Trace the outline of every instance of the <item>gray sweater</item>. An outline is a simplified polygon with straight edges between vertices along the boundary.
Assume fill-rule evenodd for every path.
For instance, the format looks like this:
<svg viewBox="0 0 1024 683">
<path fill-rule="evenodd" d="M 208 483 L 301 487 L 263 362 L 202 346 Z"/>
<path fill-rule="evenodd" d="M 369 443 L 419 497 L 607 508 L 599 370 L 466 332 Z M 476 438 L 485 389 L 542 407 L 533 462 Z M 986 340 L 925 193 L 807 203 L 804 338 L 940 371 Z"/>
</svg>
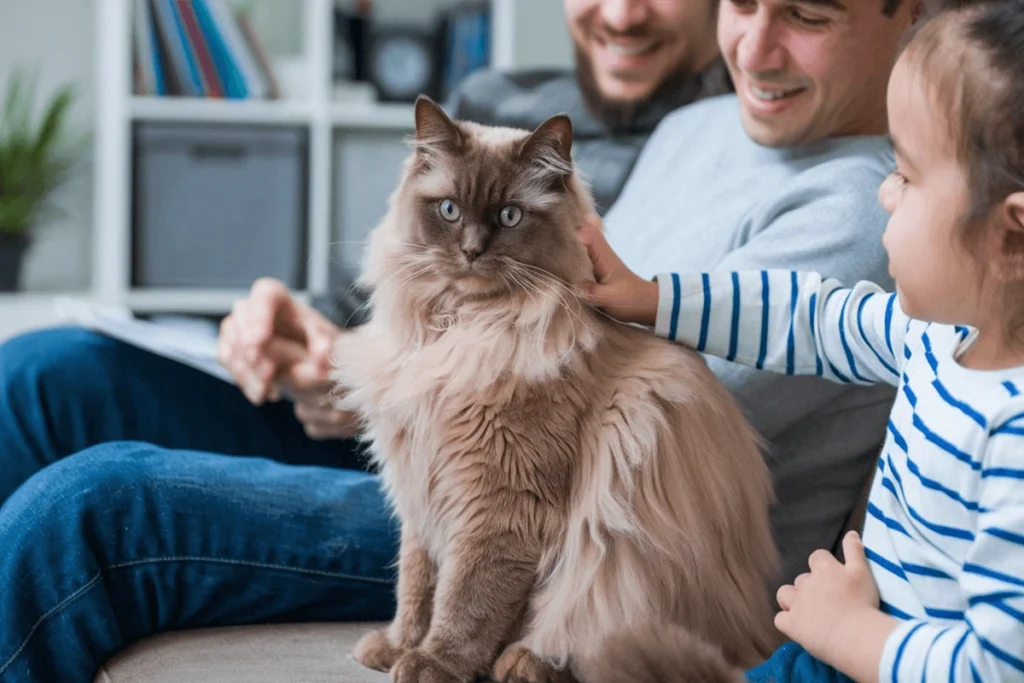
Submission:
<svg viewBox="0 0 1024 683">
<path fill-rule="evenodd" d="M 881 238 L 888 218 L 877 199 L 878 188 L 894 164 L 890 147 L 883 137 L 840 138 L 792 149 L 769 149 L 754 144 L 742 129 L 736 97 L 728 94 L 685 107 L 665 118 L 649 140 L 619 198 L 604 219 L 611 244 L 627 265 L 644 278 L 668 272 L 762 269 L 813 270 L 850 284 L 867 279 L 892 288 Z M 770 445 L 769 459 L 779 502 L 772 521 L 786 562 L 785 580 L 804 570 L 812 550 L 833 547 L 865 479 L 872 473 L 893 396 L 893 388 L 840 385 L 812 376 L 793 377 L 755 370 L 709 356 L 708 365 L 740 401 L 751 420 Z"/>
</svg>

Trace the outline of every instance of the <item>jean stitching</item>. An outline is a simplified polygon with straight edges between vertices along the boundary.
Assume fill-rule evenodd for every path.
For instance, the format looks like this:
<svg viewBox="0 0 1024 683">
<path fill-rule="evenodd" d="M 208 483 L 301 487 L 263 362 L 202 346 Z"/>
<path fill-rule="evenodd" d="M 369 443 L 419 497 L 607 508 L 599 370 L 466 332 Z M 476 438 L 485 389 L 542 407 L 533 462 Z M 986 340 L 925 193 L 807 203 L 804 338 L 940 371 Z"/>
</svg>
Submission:
<svg viewBox="0 0 1024 683">
<path fill-rule="evenodd" d="M 87 583 L 40 617 L 29 631 L 19 647 L 11 656 L 0 668 L 0 674 L 3 674 L 14 662 L 23 651 L 35 633 L 42 624 L 56 614 L 60 612 L 70 604 L 85 594 L 99 582 L 102 577 L 102 572 L 99 572 Z"/>
<path fill-rule="evenodd" d="M 237 560 L 191 556 L 170 556 L 120 563 L 108 566 L 83 586 L 39 618 L 29 631 L 19 647 L 0 668 L 0 674 L 4 673 L 25 649 L 39 627 L 46 621 L 64 609 L 70 604 L 85 594 L 99 582 L 105 572 L 149 564 L 189 561 L 252 567 L 349 580 L 361 581 L 383 585 L 393 583 L 389 580 L 370 577 L 362 577 L 349 574 L 298 568 L 272 564 Z"/>
<path fill-rule="evenodd" d="M 324 577 L 367 582 L 382 585 L 391 585 L 391 580 L 318 570 L 291 567 L 283 565 L 228 559 L 193 556 L 169 556 L 126 562 L 108 566 L 105 570 L 111 570 L 131 567 L 148 564 L 178 562 L 190 561 L 242 566 L 283 571 Z"/>
</svg>

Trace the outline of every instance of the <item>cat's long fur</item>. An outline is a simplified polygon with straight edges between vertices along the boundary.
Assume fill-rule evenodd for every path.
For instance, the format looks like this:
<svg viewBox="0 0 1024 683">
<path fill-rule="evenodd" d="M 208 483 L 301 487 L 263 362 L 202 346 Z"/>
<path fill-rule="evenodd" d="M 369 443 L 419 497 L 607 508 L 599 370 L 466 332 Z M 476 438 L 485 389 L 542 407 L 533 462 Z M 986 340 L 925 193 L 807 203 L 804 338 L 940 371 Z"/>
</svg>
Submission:
<svg viewBox="0 0 1024 683">
<path fill-rule="evenodd" d="M 499 680 L 561 680 L 594 664 L 606 638 L 630 625 L 640 629 L 676 624 L 716 645 L 731 665 L 753 665 L 777 644 L 768 589 L 778 562 L 767 517 L 772 491 L 755 435 L 732 399 L 696 353 L 637 328 L 617 323 L 579 302 L 568 284 L 592 278 L 590 262 L 574 231 L 594 209 L 585 183 L 572 171 L 569 119 L 557 116 L 531 133 L 450 121 L 433 102 L 417 102 L 417 148 L 408 161 L 385 218 L 372 234 L 362 281 L 372 294 L 370 322 L 342 336 L 335 354 L 340 406 L 357 410 L 402 526 L 397 615 L 388 632 L 368 635 L 356 650 L 360 660 L 403 681 L 468 681 L 492 669 Z M 495 222 L 498 209 L 512 203 L 524 210 L 519 225 L 508 229 Z M 438 217 L 438 201 L 453 198 L 465 213 L 454 223 Z"/>
</svg>

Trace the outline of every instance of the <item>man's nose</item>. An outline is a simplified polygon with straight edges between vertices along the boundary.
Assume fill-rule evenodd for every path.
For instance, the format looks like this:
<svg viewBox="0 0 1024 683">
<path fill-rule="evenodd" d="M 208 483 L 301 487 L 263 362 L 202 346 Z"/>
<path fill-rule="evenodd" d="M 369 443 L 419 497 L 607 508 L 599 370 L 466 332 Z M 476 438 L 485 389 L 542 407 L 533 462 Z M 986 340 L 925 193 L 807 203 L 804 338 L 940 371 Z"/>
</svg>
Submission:
<svg viewBox="0 0 1024 683">
<path fill-rule="evenodd" d="M 760 74 L 766 75 L 785 69 L 785 52 L 779 40 L 779 28 L 767 8 L 759 7 L 755 13 L 747 17 L 737 52 L 737 64 L 742 71 L 756 78 Z"/>
<path fill-rule="evenodd" d="M 649 10 L 648 0 L 605 0 L 601 3 L 600 12 L 601 18 L 606 27 L 616 32 L 627 32 L 647 22 Z"/>
</svg>

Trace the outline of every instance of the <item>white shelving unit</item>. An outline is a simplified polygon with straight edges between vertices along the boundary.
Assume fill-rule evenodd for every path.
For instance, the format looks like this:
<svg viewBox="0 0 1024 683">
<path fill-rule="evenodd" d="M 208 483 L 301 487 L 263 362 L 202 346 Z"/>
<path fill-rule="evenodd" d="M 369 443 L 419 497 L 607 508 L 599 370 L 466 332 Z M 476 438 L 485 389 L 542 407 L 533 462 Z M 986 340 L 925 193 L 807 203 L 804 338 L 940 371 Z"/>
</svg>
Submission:
<svg viewBox="0 0 1024 683">
<path fill-rule="evenodd" d="M 403 138 L 413 131 L 413 114 L 411 104 L 344 104 L 332 100 L 333 0 L 295 0 L 296 10 L 303 13 L 302 55 L 308 80 L 303 100 L 237 101 L 174 97 L 140 97 L 132 95 L 131 76 L 133 5 L 138 0 L 96 0 L 97 68 L 96 91 L 94 238 L 92 258 L 92 298 L 102 303 L 126 306 L 140 313 L 224 314 L 245 290 L 167 289 L 139 289 L 131 287 L 132 124 L 142 121 L 252 125 L 291 125 L 308 127 L 309 138 L 306 243 L 309 256 L 305 297 L 328 292 L 331 245 L 337 234 L 335 141 L 344 134 L 366 132 Z M 530 44 L 531 26 L 563 23 L 561 4 L 552 0 L 492 0 L 492 67 L 504 69 L 545 64 L 567 65 L 568 37 L 561 46 L 549 35 L 537 36 L 545 45 Z"/>
<path fill-rule="evenodd" d="M 332 160 L 333 142 L 338 129 L 386 130 L 400 137 L 413 130 L 412 106 L 388 104 L 340 104 L 330 98 L 334 0 L 298 0 L 295 8 L 303 13 L 303 58 L 308 81 L 303 89 L 309 95 L 301 100 L 221 100 L 175 97 L 142 97 L 131 95 L 132 14 L 136 0 L 99 0 L 96 14 L 98 91 L 95 139 L 96 195 L 94 207 L 93 296 L 101 302 L 127 306 L 139 312 L 226 313 L 245 290 L 134 289 L 131 285 L 131 152 L 133 123 L 143 121 L 253 125 L 291 125 L 308 127 L 309 138 L 306 243 L 309 255 L 307 280 L 309 292 L 326 292 L 328 288 L 332 212 L 331 199 L 333 175 Z"/>
</svg>

